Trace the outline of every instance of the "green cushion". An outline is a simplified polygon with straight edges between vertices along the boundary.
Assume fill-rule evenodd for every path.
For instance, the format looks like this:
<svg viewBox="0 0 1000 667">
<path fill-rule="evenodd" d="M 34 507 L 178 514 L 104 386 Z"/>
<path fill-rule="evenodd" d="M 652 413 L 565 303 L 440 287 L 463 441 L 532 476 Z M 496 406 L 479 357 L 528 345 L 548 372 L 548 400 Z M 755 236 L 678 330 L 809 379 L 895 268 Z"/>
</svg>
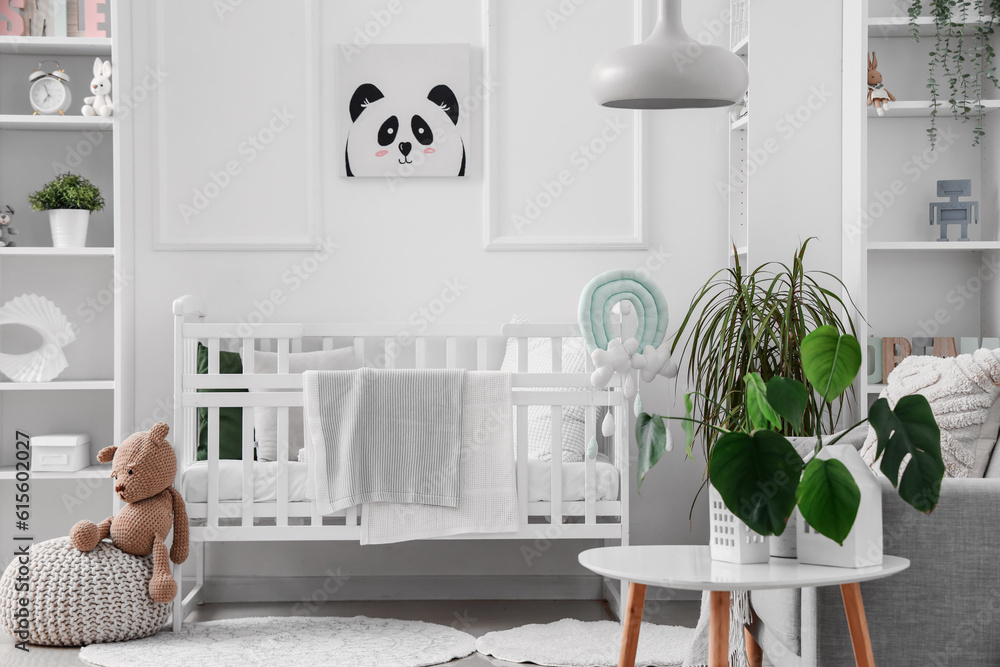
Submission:
<svg viewBox="0 0 1000 667">
<path fill-rule="evenodd" d="M 225 407 L 219 409 L 219 445 L 220 459 L 242 459 L 242 430 L 243 408 Z M 197 454 L 197 460 L 208 460 L 208 408 L 198 408 L 198 428 L 199 442 Z M 220 374 L 243 374 L 241 354 L 233 352 L 220 351 L 219 370 Z M 207 374 L 209 365 L 208 349 L 199 342 L 198 347 L 197 374 Z M 234 389 L 230 390 L 198 389 L 199 392 L 229 391 L 247 392 L 247 389 Z"/>
</svg>

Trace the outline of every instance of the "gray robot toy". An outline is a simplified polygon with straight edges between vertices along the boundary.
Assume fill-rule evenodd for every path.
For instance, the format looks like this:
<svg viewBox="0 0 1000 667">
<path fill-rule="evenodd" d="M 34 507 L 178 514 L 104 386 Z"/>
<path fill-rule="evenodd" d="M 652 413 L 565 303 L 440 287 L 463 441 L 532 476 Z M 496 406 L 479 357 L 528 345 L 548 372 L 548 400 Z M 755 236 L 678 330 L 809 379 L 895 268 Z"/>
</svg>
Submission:
<svg viewBox="0 0 1000 667">
<path fill-rule="evenodd" d="M 965 242 L 969 241 L 968 234 L 969 223 L 978 224 L 979 201 L 959 202 L 959 198 L 972 195 L 971 179 L 963 180 L 937 180 L 937 196 L 942 197 L 949 197 L 949 202 L 932 202 L 929 206 L 930 225 L 939 224 L 941 229 L 939 242 L 948 242 L 947 232 L 949 224 L 961 225 L 961 237 L 957 240 Z"/>
<path fill-rule="evenodd" d="M 8 205 L 4 209 L 0 214 L 0 247 L 15 247 L 16 243 L 10 238 L 18 233 L 11 225 L 15 211 Z"/>
</svg>

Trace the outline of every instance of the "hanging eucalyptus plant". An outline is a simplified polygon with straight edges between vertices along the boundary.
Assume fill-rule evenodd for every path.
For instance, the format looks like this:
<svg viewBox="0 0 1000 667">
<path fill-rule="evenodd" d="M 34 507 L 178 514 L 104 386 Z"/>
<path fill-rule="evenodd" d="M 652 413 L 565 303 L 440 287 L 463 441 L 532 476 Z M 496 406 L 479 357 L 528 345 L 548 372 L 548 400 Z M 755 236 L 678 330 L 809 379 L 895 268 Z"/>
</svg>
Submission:
<svg viewBox="0 0 1000 667">
<path fill-rule="evenodd" d="M 984 135 L 982 95 L 985 81 L 1000 87 L 993 64 L 995 53 L 990 41 L 994 33 L 994 20 L 1000 13 L 1000 0 L 929 0 L 928 9 L 934 21 L 935 43 L 929 54 L 929 72 L 927 86 L 931 99 L 931 120 L 928 133 L 932 148 L 937 144 L 937 118 L 940 107 L 946 105 L 950 108 L 953 117 L 966 122 L 971 118 L 975 119 L 976 125 L 973 131 L 973 146 L 978 145 Z M 920 40 L 918 19 L 923 14 L 924 6 L 922 0 L 912 0 L 908 10 L 914 41 Z"/>
</svg>

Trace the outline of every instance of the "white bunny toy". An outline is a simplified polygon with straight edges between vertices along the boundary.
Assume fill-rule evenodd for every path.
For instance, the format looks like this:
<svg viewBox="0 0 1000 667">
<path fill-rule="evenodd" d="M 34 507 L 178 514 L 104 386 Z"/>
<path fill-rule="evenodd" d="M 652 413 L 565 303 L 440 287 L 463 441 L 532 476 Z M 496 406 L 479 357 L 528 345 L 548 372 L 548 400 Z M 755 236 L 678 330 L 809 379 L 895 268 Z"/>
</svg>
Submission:
<svg viewBox="0 0 1000 667">
<path fill-rule="evenodd" d="M 93 95 L 84 99 L 85 104 L 82 108 L 82 115 L 87 116 L 111 116 L 113 112 L 113 104 L 111 96 L 112 87 L 111 80 L 112 66 L 110 61 L 103 61 L 96 57 L 93 69 L 94 76 L 90 89 Z"/>
</svg>

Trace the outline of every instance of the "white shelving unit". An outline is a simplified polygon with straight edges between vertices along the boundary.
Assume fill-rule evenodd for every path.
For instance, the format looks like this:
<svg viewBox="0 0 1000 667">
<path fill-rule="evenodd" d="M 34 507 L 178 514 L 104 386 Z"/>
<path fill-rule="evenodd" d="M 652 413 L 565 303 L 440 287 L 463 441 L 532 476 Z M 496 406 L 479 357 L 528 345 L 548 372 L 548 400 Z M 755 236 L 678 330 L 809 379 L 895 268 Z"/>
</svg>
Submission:
<svg viewBox="0 0 1000 667">
<path fill-rule="evenodd" d="M 97 465 L 96 454 L 101 448 L 119 443 L 131 432 L 135 419 L 133 403 L 132 229 L 126 222 L 132 211 L 131 121 L 126 113 L 110 118 L 85 117 L 79 113 L 90 82 L 94 57 L 112 58 L 114 95 L 118 104 L 132 87 L 130 31 L 118 27 L 130 25 L 130 1 L 121 0 L 111 8 L 111 38 L 0 37 L 0 81 L 6 85 L 0 93 L 0 203 L 14 206 L 15 248 L 0 248 L 0 304 L 25 293 L 35 293 L 54 301 L 75 327 L 76 339 L 64 349 L 70 366 L 56 379 L 46 383 L 20 383 L 0 376 L 0 493 L 9 499 L 14 472 L 16 431 L 34 435 L 83 431 L 91 436 L 91 466 L 75 473 L 31 473 L 31 517 L 29 533 L 38 541 L 62 535 L 79 519 L 100 520 L 113 512 L 109 465 Z M 31 211 L 26 196 L 62 171 L 63 165 L 96 183 L 106 200 L 105 210 L 91 216 L 88 242 L 92 247 L 74 249 L 52 248 L 46 214 Z M 28 75 L 41 60 L 57 59 L 69 74 L 73 102 L 65 116 L 33 115 L 28 100 Z M 0 328 L 0 349 L 23 351 L 33 347 L 23 333 Z M 1 568 L 9 561 L 11 521 L 0 520 Z"/>
<path fill-rule="evenodd" d="M 748 152 L 749 122 L 750 114 L 746 113 L 731 122 L 730 129 L 729 172 L 730 202 L 728 226 L 729 233 L 726 251 L 732 263 L 732 244 L 736 245 L 738 259 L 744 267 L 748 264 L 749 217 L 748 204 Z M 742 58 L 749 68 L 750 32 L 750 0 L 731 0 L 730 7 L 731 24 L 730 29 L 730 47 L 733 52 Z"/>
<path fill-rule="evenodd" d="M 47 481 L 58 480 L 99 479 L 108 477 L 109 479 L 112 468 L 110 464 L 98 464 L 73 472 L 31 472 L 32 479 Z M 0 467 L 0 481 L 6 481 L 13 480 L 17 472 L 13 466 Z"/>
<path fill-rule="evenodd" d="M 927 132 L 932 104 L 927 98 L 927 54 L 934 46 L 934 20 L 924 15 L 916 21 L 920 42 L 913 41 L 909 17 L 899 14 L 906 9 L 891 0 L 864 0 L 858 3 L 845 3 L 843 31 L 844 56 L 843 143 L 844 279 L 864 317 L 855 321 L 861 335 L 887 337 L 997 337 L 1000 332 L 1000 275 L 990 276 L 1000 254 L 1000 178 L 1000 114 L 1000 96 L 988 84 L 984 86 L 983 125 L 987 134 L 979 146 L 973 147 L 972 120 L 965 124 L 952 118 L 946 102 L 937 110 L 938 148 L 931 153 Z M 950 242 L 937 242 L 941 229 L 929 221 L 929 202 L 946 201 L 935 193 L 937 180 L 968 179 L 972 181 L 972 200 L 980 202 L 979 225 L 969 225 L 970 242 L 957 242 L 957 227 L 949 228 Z M 886 88 L 898 98 L 880 118 L 866 103 L 867 54 L 875 50 Z M 880 382 L 869 384 L 863 372 L 859 392 L 870 400 L 861 402 L 862 413 L 885 386 Z M 974 36 L 976 19 L 970 17 L 962 33 Z"/>
</svg>

